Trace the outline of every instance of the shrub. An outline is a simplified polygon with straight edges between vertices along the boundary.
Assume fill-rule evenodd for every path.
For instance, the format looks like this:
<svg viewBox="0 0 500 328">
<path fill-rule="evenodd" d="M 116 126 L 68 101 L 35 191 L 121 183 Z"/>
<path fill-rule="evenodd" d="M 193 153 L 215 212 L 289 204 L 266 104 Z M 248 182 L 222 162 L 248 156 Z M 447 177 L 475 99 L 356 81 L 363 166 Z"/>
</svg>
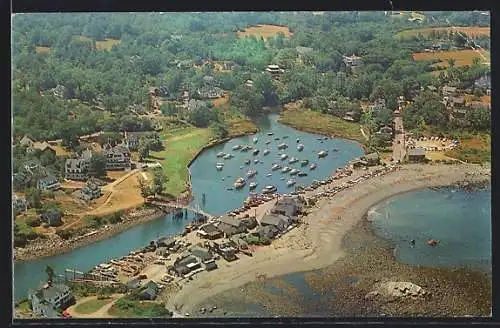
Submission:
<svg viewBox="0 0 500 328">
<path fill-rule="evenodd" d="M 71 238 L 74 234 L 74 230 L 70 229 L 66 229 L 62 230 L 63 229 L 58 229 L 57 231 L 56 229 L 56 234 L 61 238 L 65 240 L 67 240 Z"/>
<path fill-rule="evenodd" d="M 27 218 L 26 217 L 25 222 L 26 224 L 31 227 L 37 227 L 41 225 L 41 221 L 39 217 L 32 216 Z"/>
</svg>

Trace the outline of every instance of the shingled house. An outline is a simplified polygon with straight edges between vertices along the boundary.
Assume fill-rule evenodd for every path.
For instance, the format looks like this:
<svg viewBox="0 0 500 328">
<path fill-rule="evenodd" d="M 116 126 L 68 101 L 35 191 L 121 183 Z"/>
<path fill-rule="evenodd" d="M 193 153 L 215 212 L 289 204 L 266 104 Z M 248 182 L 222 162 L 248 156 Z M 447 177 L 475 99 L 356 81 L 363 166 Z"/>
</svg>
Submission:
<svg viewBox="0 0 500 328">
<path fill-rule="evenodd" d="M 65 167 L 65 178 L 73 180 L 86 180 L 88 177 L 88 170 L 89 166 L 92 156 L 92 151 L 89 149 L 85 149 L 81 155 L 75 158 L 71 158 L 66 160 Z"/>
<path fill-rule="evenodd" d="M 96 184 L 91 182 L 87 182 L 87 183 L 78 193 L 78 197 L 83 200 L 86 201 L 91 201 L 91 200 L 99 198 L 101 195 L 101 188 Z"/>
<path fill-rule="evenodd" d="M 37 185 L 38 189 L 45 190 L 45 191 L 52 190 L 56 190 L 60 188 L 61 188 L 58 178 L 52 175 L 49 175 L 49 176 L 42 178 L 37 181 Z"/>
<path fill-rule="evenodd" d="M 217 227 L 218 230 L 222 232 L 225 236 L 227 238 L 228 238 L 235 234 L 246 232 L 246 228 L 242 221 L 237 219 L 236 218 L 225 215 L 219 218 L 219 223 Z"/>
<path fill-rule="evenodd" d="M 130 152 L 128 148 L 122 145 L 118 145 L 113 147 L 108 143 L 103 146 L 103 154 L 106 159 L 106 170 L 130 170 L 131 166 L 130 159 Z"/>
<path fill-rule="evenodd" d="M 69 305 L 74 301 L 74 297 L 69 287 L 63 284 L 57 284 L 51 285 L 47 284 L 42 288 L 36 291 L 30 291 L 28 298 L 31 302 L 33 312 L 37 315 L 48 318 L 58 318 L 57 310 L 63 309 Z"/>
</svg>

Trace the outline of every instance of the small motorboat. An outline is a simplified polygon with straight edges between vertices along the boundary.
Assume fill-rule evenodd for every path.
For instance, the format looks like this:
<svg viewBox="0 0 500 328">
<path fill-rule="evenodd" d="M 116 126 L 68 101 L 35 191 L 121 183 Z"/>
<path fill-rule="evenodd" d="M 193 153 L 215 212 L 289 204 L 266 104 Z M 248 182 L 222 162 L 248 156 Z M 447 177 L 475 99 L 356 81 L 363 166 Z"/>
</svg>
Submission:
<svg viewBox="0 0 500 328">
<path fill-rule="evenodd" d="M 437 243 L 438 245 L 440 241 L 435 239 L 430 239 L 432 240 L 428 240 L 427 243 L 429 246 L 433 247 L 437 246 Z"/>
<path fill-rule="evenodd" d="M 290 171 L 290 175 L 296 175 L 301 171 L 297 169 L 293 169 Z"/>
<path fill-rule="evenodd" d="M 255 159 L 254 162 L 254 164 L 258 164 L 259 163 L 259 159 Z"/>
<path fill-rule="evenodd" d="M 303 171 L 299 171 L 301 172 L 297 172 L 299 173 L 297 174 L 299 177 L 303 177 L 309 175 L 305 172 Z"/>
<path fill-rule="evenodd" d="M 328 152 L 324 150 L 322 150 L 318 153 L 318 157 L 321 158 L 323 158 L 327 156 L 328 154 Z"/>
<path fill-rule="evenodd" d="M 301 161 L 301 166 L 305 166 L 309 164 L 309 160 L 306 159 Z"/>
<path fill-rule="evenodd" d="M 271 132 L 268 132 L 267 135 L 269 136 L 271 136 L 275 133 Z"/>
<path fill-rule="evenodd" d="M 238 167 L 241 169 L 242 169 L 245 167 L 243 166 Z"/>
<path fill-rule="evenodd" d="M 298 139 L 297 137 L 296 142 L 299 143 L 300 141 L 299 137 Z"/>
<path fill-rule="evenodd" d="M 242 145 L 241 152 L 247 152 L 250 148 L 249 149 L 248 145 L 244 145 L 243 147 Z"/>
<path fill-rule="evenodd" d="M 288 156 L 287 154 L 282 154 L 280 157 L 281 160 L 286 160 Z"/>
<path fill-rule="evenodd" d="M 249 189 L 252 190 L 254 190 L 257 186 L 258 184 L 255 182 L 251 182 L 249 185 Z"/>
<path fill-rule="evenodd" d="M 246 182 L 244 178 L 239 177 L 235 182 L 233 186 L 235 187 L 233 188 L 240 189 L 245 186 Z"/>
<path fill-rule="evenodd" d="M 270 151 L 267 149 L 266 148 L 263 152 L 263 155 L 265 155 L 269 154 Z"/>
<path fill-rule="evenodd" d="M 225 154 L 223 157 L 223 159 L 230 159 L 235 156 L 231 154 Z"/>
<path fill-rule="evenodd" d="M 318 164 L 314 163 L 310 165 L 309 168 L 310 170 L 314 170 L 317 166 L 317 165 Z"/>
<path fill-rule="evenodd" d="M 281 171 L 282 173 L 286 173 L 292 170 L 290 167 L 286 166 L 284 167 L 283 167 Z"/>
<path fill-rule="evenodd" d="M 287 186 L 290 187 L 296 184 L 296 181 L 292 179 L 291 179 L 287 181 Z"/>
<path fill-rule="evenodd" d="M 258 142 L 258 138 L 256 135 L 253 139 L 253 142 L 256 143 Z"/>
<path fill-rule="evenodd" d="M 219 157 L 224 157 L 226 154 L 224 152 L 220 152 L 216 154 L 216 157 L 221 158 Z"/>
<path fill-rule="evenodd" d="M 303 144 L 299 144 L 297 147 L 298 152 L 299 151 L 302 151 L 304 149 L 304 145 Z"/>
<path fill-rule="evenodd" d="M 258 149 L 254 149 L 252 153 L 254 156 L 258 154 L 259 154 L 260 150 Z"/>
<path fill-rule="evenodd" d="M 242 146 L 240 145 L 236 145 L 232 147 L 232 150 L 236 150 L 234 151 L 241 149 Z"/>
<path fill-rule="evenodd" d="M 269 141 L 268 139 L 265 143 L 266 145 L 271 143 L 270 139 Z"/>
<path fill-rule="evenodd" d="M 298 158 L 292 157 L 291 159 L 290 157 L 289 164 L 293 164 L 299 161 Z"/>
<path fill-rule="evenodd" d="M 285 139 L 288 138 L 288 137 L 289 136 L 285 135 L 281 138 Z"/>
<path fill-rule="evenodd" d="M 251 163 L 251 160 L 249 159 L 245 159 L 244 162 L 247 166 L 248 165 Z"/>
<path fill-rule="evenodd" d="M 280 140 L 280 137 L 275 137 L 274 140 Z"/>
<path fill-rule="evenodd" d="M 286 179 L 283 177 L 281 177 L 280 180 L 283 181 Z"/>
<path fill-rule="evenodd" d="M 270 173 L 269 173 L 265 176 L 270 177 L 273 175 Z"/>
<path fill-rule="evenodd" d="M 323 137 L 323 140 L 328 140 L 328 137 L 324 136 L 326 137 Z"/>
<path fill-rule="evenodd" d="M 282 143 L 278 145 L 278 149 L 280 149 L 280 150 L 288 148 L 288 145 L 284 143 Z"/>
<path fill-rule="evenodd" d="M 269 185 L 265 187 L 262 191 L 263 194 L 268 194 L 273 193 L 277 191 L 277 187 L 273 185 Z"/>
<path fill-rule="evenodd" d="M 281 169 L 281 165 L 279 164 L 273 164 L 272 169 L 272 171 L 275 171 Z"/>
<path fill-rule="evenodd" d="M 217 163 L 216 165 L 216 169 L 219 171 L 221 171 L 223 169 L 224 165 L 224 163 Z"/>
<path fill-rule="evenodd" d="M 332 151 L 337 152 L 338 152 L 338 149 L 337 148 L 333 148 Z"/>
</svg>

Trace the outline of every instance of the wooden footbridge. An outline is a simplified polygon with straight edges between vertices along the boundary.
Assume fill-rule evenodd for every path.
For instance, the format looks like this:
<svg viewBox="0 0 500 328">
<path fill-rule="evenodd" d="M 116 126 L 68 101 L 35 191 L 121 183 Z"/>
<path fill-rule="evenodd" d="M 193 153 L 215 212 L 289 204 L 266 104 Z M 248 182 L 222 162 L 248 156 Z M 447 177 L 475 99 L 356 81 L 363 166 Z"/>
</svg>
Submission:
<svg viewBox="0 0 500 328">
<path fill-rule="evenodd" d="M 203 211 L 199 206 L 193 207 L 188 205 L 184 205 L 168 202 L 164 202 L 156 200 L 151 200 L 153 201 L 148 201 L 147 203 L 161 208 L 176 209 L 186 210 L 195 213 L 202 215 L 208 218 L 208 219 L 212 219 L 214 216 L 210 214 Z"/>
</svg>

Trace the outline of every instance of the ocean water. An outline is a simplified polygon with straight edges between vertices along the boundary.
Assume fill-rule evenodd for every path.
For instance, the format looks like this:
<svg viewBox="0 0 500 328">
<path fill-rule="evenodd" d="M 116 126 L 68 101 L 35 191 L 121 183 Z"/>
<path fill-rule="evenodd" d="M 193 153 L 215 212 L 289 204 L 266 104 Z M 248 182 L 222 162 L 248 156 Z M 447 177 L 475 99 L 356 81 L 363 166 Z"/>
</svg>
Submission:
<svg viewBox="0 0 500 328">
<path fill-rule="evenodd" d="M 397 260 L 408 264 L 435 267 L 460 267 L 464 266 L 487 271 L 491 271 L 491 219 L 491 189 L 468 192 L 451 188 L 442 188 L 438 190 L 426 189 L 401 195 L 380 204 L 370 210 L 367 216 L 368 220 L 372 221 L 374 232 L 378 235 L 391 241 L 394 247 Z M 431 239 L 436 239 L 440 241 L 436 247 L 430 247 L 426 241 Z M 416 244 L 412 247 L 410 243 L 413 238 Z"/>
</svg>

